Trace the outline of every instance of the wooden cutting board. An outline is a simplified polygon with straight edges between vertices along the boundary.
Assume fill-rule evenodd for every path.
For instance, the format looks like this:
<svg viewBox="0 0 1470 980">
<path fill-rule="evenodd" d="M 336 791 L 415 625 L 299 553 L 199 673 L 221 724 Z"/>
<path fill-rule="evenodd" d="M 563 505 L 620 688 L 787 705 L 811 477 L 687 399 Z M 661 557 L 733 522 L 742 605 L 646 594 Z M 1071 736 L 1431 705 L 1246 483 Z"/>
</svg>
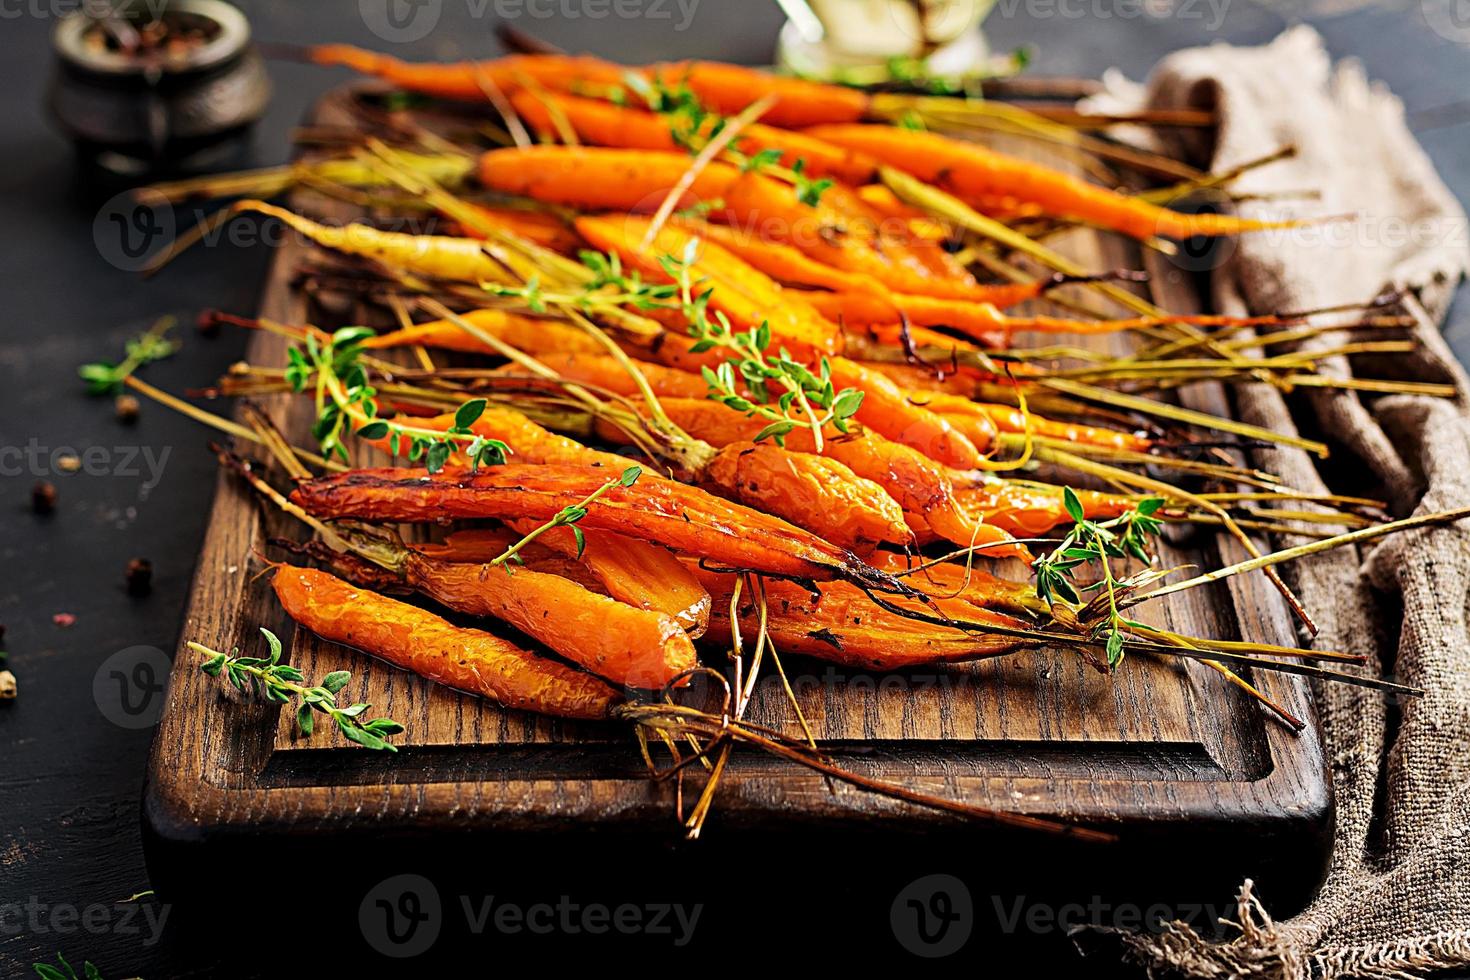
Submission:
<svg viewBox="0 0 1470 980">
<path fill-rule="evenodd" d="M 222 837 L 320 836 L 364 829 L 425 840 L 448 830 L 470 833 L 583 829 L 677 835 L 674 786 L 648 780 L 629 730 L 610 725 L 575 724 L 522 714 L 449 690 L 294 629 L 283 617 L 251 557 L 271 536 L 301 536 L 300 526 L 263 512 L 237 479 L 221 475 L 150 767 L 145 812 L 154 840 L 193 847 Z M 1044 651 L 976 664 L 877 676 L 792 657 L 786 662 L 803 709 L 824 748 L 845 766 L 919 790 L 1002 810 L 1062 818 L 1122 831 L 1127 848 L 1158 833 L 1262 846 L 1268 840 L 1301 861 L 1307 879 L 1318 872 L 1331 819 L 1330 785 L 1308 686 L 1287 674 L 1254 678 L 1264 691 L 1310 724 L 1294 734 L 1199 663 L 1132 657 L 1110 678 L 1068 653 Z M 874 833 L 954 827 L 954 818 L 839 786 L 793 766 L 742 750 L 728 767 L 708 833 L 803 831 Z M 354 677 L 343 697 L 365 701 L 406 725 L 398 755 L 362 751 L 325 730 L 308 739 L 295 735 L 290 713 L 243 701 L 197 670 L 199 658 L 181 644 L 191 639 L 219 649 L 260 650 L 260 625 L 288 639 L 289 660 L 314 678 L 345 667 Z M 1295 633 L 1283 603 L 1261 577 L 1252 575 L 1155 603 L 1148 614 L 1180 632 L 1293 644 Z M 329 327 L 352 321 L 310 306 L 289 284 L 310 250 L 293 241 L 281 246 L 259 305 L 262 316 Z M 1092 269 L 1138 267 L 1139 254 L 1113 237 L 1077 230 L 1057 246 Z M 1203 532 L 1178 549 L 1165 547 L 1162 562 L 1213 567 L 1242 557 L 1234 543 Z M 309 401 L 277 397 L 263 402 L 297 445 L 309 444 Z M 779 689 L 766 685 L 755 696 L 751 719 L 794 732 L 794 715 Z M 1196 302 L 1188 278 L 1164 265 L 1151 288 L 1174 310 Z M 257 364 L 285 364 L 285 343 L 263 332 L 252 338 L 249 358 Z M 1190 406 L 1228 412 L 1224 393 L 1212 386 L 1190 392 Z M 1045 160 L 1045 152 L 1029 142 L 1006 148 Z M 984 837 L 988 827 L 967 824 L 964 832 Z M 337 118 L 330 99 L 321 118 Z"/>
</svg>

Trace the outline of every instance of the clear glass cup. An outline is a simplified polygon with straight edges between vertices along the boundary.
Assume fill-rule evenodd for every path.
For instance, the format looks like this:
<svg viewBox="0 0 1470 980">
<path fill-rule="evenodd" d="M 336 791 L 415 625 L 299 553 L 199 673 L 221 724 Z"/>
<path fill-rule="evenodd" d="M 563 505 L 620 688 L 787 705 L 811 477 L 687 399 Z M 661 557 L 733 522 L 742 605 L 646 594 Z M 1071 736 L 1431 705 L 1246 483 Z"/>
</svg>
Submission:
<svg viewBox="0 0 1470 980">
<path fill-rule="evenodd" d="M 782 67 L 805 76 L 828 77 L 848 69 L 881 66 L 898 59 L 924 59 L 928 70 L 935 74 L 961 74 L 976 69 L 988 56 L 988 48 L 978 26 L 996 0 L 778 0 L 789 18 L 780 35 L 777 60 Z"/>
</svg>

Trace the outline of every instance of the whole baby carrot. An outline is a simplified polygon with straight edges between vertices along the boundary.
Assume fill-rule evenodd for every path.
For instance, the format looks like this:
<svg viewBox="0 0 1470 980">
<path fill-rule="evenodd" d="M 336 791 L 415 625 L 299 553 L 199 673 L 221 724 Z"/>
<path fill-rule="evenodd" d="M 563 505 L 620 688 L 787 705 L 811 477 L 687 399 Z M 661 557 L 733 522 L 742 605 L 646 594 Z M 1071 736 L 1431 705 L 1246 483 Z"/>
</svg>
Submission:
<svg viewBox="0 0 1470 980">
<path fill-rule="evenodd" d="M 477 630 L 458 627 L 420 608 L 353 586 L 332 575 L 314 569 L 283 566 L 277 569 L 271 584 L 285 611 L 300 625 L 328 640 L 350 646 L 449 687 L 490 698 L 508 707 L 567 718 L 603 719 L 624 700 L 620 693 L 596 677 L 526 651 L 508 640 Z"/>
</svg>

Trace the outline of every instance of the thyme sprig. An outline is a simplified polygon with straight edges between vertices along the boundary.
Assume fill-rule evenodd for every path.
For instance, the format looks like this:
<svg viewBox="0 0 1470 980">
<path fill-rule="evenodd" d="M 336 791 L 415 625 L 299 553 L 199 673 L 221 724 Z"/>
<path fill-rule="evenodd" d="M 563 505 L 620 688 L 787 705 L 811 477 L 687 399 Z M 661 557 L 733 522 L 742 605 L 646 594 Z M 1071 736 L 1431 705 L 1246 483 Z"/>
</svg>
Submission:
<svg viewBox="0 0 1470 980">
<path fill-rule="evenodd" d="M 75 969 L 65 958 L 63 954 L 57 953 L 56 960 L 58 965 L 54 966 L 48 963 L 38 962 L 32 964 L 34 972 L 43 980 L 103 980 L 100 970 L 90 961 L 83 961 L 83 973 L 80 977 Z"/>
<path fill-rule="evenodd" d="M 483 465 L 502 465 L 511 451 L 504 442 L 476 434 L 471 428 L 488 406 L 485 399 L 470 399 L 457 408 L 453 425 L 445 430 L 430 429 L 395 420 L 377 418 L 376 391 L 359 359 L 365 341 L 375 334 L 367 327 L 345 327 L 334 332 L 325 344 L 308 332 L 302 344 L 289 350 L 285 378 L 298 394 L 314 384 L 317 415 L 312 431 L 325 457 L 339 456 L 345 463 L 350 459 L 341 437 L 356 422 L 356 436 L 372 440 L 387 438 L 390 452 L 398 456 L 406 444 L 410 461 L 423 460 L 430 474 L 440 472 L 457 449 L 470 460 L 472 471 Z"/>
<path fill-rule="evenodd" d="M 125 356 L 121 363 L 94 362 L 81 365 L 77 373 L 87 384 L 88 393 L 94 395 L 109 395 L 121 391 L 125 380 L 142 366 L 169 357 L 181 347 L 180 343 L 166 336 L 176 323 L 175 317 L 165 316 L 156 321 L 148 330 L 125 342 L 124 350 Z"/>
<path fill-rule="evenodd" d="M 1147 547 L 1147 536 L 1159 534 L 1163 522 L 1155 516 L 1165 503 L 1163 498 L 1147 497 L 1116 518 L 1100 522 L 1087 519 L 1080 499 L 1070 487 L 1063 487 L 1063 505 L 1075 524 L 1052 552 L 1033 561 L 1037 595 L 1051 605 L 1060 599 L 1073 604 L 1081 602 L 1080 593 L 1102 590 L 1106 600 L 1106 616 L 1093 628 L 1093 638 L 1104 644 L 1109 666 L 1115 666 L 1123 660 L 1126 628 L 1148 628 L 1121 615 L 1118 602 L 1118 583 L 1109 560 L 1135 558 L 1151 565 L 1152 559 Z M 1102 573 L 1099 581 L 1084 585 L 1075 581 L 1076 568 L 1097 562 Z"/>
<path fill-rule="evenodd" d="M 588 508 L 613 487 L 631 487 L 642 474 L 641 467 L 634 465 L 625 469 L 619 477 L 610 479 L 578 503 L 565 507 L 544 524 L 533 530 L 490 562 L 491 566 L 505 566 L 507 573 L 513 573 L 512 565 L 524 563 L 519 554 L 521 550 L 545 533 L 560 527 L 570 527 L 576 543 L 576 556 L 580 559 L 585 549 L 585 535 L 577 525 L 588 514 Z"/>
<path fill-rule="evenodd" d="M 337 705 L 336 696 L 351 680 L 351 673 L 344 670 L 334 671 L 325 676 L 319 685 L 305 686 L 303 673 L 297 667 L 281 663 L 282 647 L 280 640 L 269 630 L 260 628 L 270 650 L 270 657 L 238 657 L 238 648 L 228 655 L 194 642 L 187 644 L 191 649 L 206 657 L 199 670 L 212 677 L 225 676 L 236 689 L 243 692 L 249 691 L 268 702 L 287 704 L 294 698 L 302 700 L 296 712 L 296 724 L 304 735 L 310 736 L 314 731 L 315 712 L 326 714 L 347 739 L 368 749 L 396 752 L 397 748 L 384 738 L 404 731 L 404 727 L 390 718 L 382 717 L 363 722 L 358 719 L 371 705 L 359 702 L 342 708 Z"/>
<path fill-rule="evenodd" d="M 829 424 L 840 433 L 849 432 L 849 420 L 860 409 L 865 393 L 856 387 L 835 391 L 828 360 L 821 357 L 816 375 L 782 347 L 773 358 L 767 352 L 772 343 L 768 322 L 746 331 L 736 331 L 721 311 L 708 311 L 713 289 L 696 292 L 691 266 L 700 240 L 692 238 L 680 260 L 666 255 L 659 260 L 665 271 L 676 281 L 678 304 L 689 325 L 689 334 L 695 341 L 689 351 L 696 354 L 718 348 L 732 355 L 716 369 L 701 367 L 701 373 L 709 388 L 709 397 L 750 417 L 759 417 L 769 422 L 752 440 L 771 439 L 784 446 L 786 435 L 799 428 L 809 429 L 817 452 L 823 449 L 823 430 Z M 736 380 L 744 381 L 743 395 Z"/>
<path fill-rule="evenodd" d="M 580 260 L 594 275 L 579 293 L 548 293 L 533 279 L 520 288 L 488 285 L 484 288 L 500 296 L 518 299 L 533 311 L 544 310 L 548 304 L 567 304 L 590 310 L 602 305 L 631 306 L 638 309 L 675 309 L 683 314 L 694 342 L 689 352 L 701 353 L 719 348 L 728 357 L 718 368 L 701 368 L 711 399 L 767 423 L 752 441 L 771 439 L 784 447 L 786 435 L 799 428 L 810 429 L 817 452 L 822 450 L 824 429 L 829 425 L 841 434 L 850 431 L 849 421 L 860 408 L 865 394 L 858 388 L 835 389 L 828 360 L 822 357 L 814 372 L 781 347 L 774 356 L 768 353 L 773 338 L 768 323 L 745 331 L 736 330 L 722 312 L 709 310 L 713 289 L 698 289 L 702 282 L 694 280 L 693 263 L 701 240 L 692 238 L 681 256 L 663 255 L 657 260 L 673 283 L 648 283 L 634 270 L 624 270 L 617 253 L 580 252 Z"/>
</svg>

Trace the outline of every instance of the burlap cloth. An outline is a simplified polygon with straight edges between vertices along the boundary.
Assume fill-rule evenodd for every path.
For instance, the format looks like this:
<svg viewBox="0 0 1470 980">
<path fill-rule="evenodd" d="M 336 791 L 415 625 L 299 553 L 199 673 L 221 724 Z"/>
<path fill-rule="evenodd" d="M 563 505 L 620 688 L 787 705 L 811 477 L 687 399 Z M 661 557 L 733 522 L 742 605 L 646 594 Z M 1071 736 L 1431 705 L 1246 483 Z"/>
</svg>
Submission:
<svg viewBox="0 0 1470 980">
<path fill-rule="evenodd" d="M 1425 697 L 1392 704 L 1379 693 L 1344 685 L 1319 685 L 1317 693 L 1335 787 L 1337 817 L 1330 873 L 1314 902 L 1296 917 L 1276 922 L 1244 883 L 1232 941 L 1211 944 L 1182 923 L 1126 942 L 1151 973 L 1211 977 L 1403 977 L 1470 962 L 1470 533 L 1463 524 L 1393 535 L 1360 551 L 1345 549 L 1282 566 L 1321 628 L 1318 646 L 1369 653 L 1371 669 L 1427 691 Z M 1326 360 L 1327 373 L 1456 383 L 1466 392 L 1466 376 L 1436 329 L 1470 257 L 1464 214 L 1410 134 L 1398 99 L 1368 82 L 1357 64 L 1332 65 L 1316 32 L 1299 26 L 1263 48 L 1209 47 L 1178 52 L 1160 64 L 1145 88 L 1115 80 L 1095 104 L 1211 107 L 1219 114 L 1218 132 L 1183 134 L 1173 149 L 1218 172 L 1294 145 L 1297 157 L 1246 173 L 1233 187 L 1242 194 L 1263 196 L 1236 209 L 1249 217 L 1355 213 L 1357 219 L 1289 232 L 1244 236 L 1212 275 L 1215 304 L 1223 312 L 1300 310 L 1368 300 L 1389 286 L 1411 290 L 1403 308 L 1416 316 L 1417 354 Z M 1235 392 L 1241 418 L 1285 433 L 1305 429 L 1331 441 L 1337 493 L 1377 489 L 1399 517 L 1463 506 L 1470 498 L 1470 419 L 1463 402 L 1399 394 L 1368 396 L 1309 389 L 1288 396 L 1265 384 Z M 1326 491 L 1323 476 L 1306 453 L 1291 449 L 1266 452 L 1261 463 L 1303 490 Z M 1308 188 L 1321 192 L 1319 200 L 1283 198 Z M 1309 344 L 1332 347 L 1345 337 L 1330 334 Z"/>
</svg>

